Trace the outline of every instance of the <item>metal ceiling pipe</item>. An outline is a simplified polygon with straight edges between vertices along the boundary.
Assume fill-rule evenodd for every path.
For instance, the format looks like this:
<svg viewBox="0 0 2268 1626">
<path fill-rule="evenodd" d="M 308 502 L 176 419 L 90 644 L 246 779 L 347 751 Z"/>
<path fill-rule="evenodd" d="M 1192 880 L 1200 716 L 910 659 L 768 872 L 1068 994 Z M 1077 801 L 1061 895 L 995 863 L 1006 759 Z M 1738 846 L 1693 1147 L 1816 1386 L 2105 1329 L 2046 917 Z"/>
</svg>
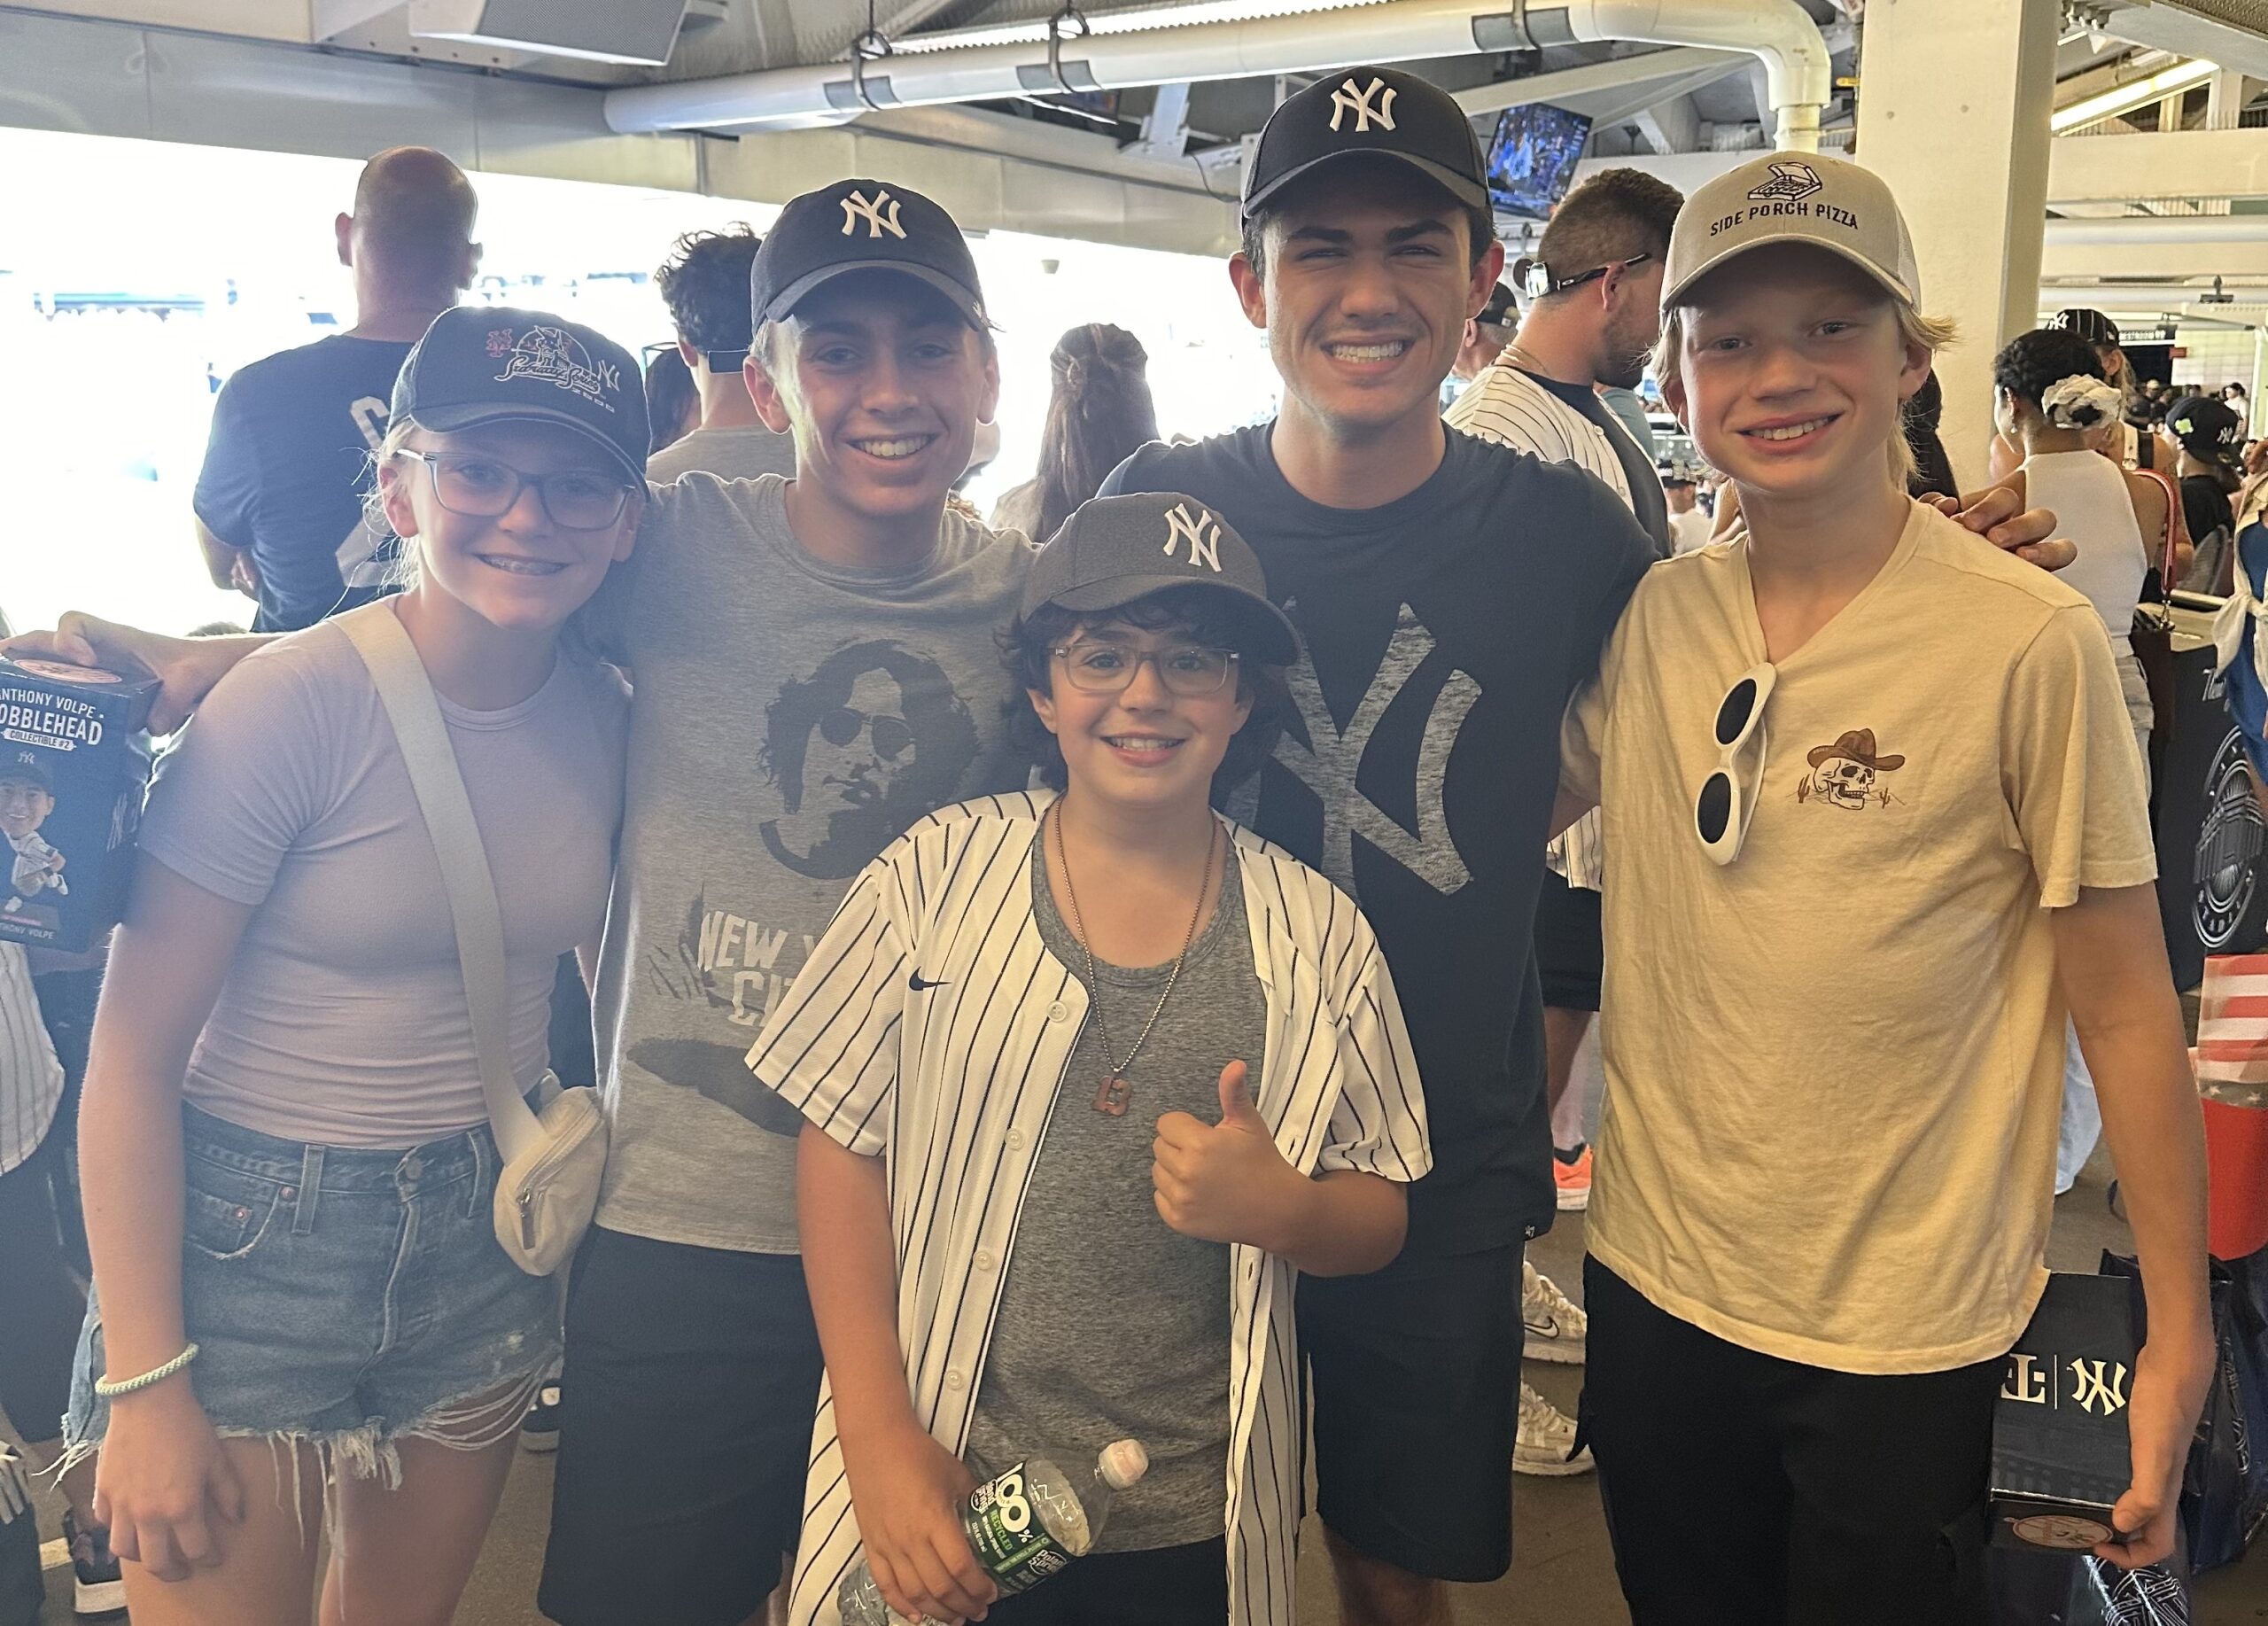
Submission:
<svg viewBox="0 0 2268 1626">
<path fill-rule="evenodd" d="M 1351 9 L 912 53 L 860 62 L 834 62 L 615 89 L 603 98 L 606 121 L 618 133 L 731 128 L 918 105 L 1296 73 L 1323 73 L 1354 64 L 1396 62 L 1588 42 L 1622 41 L 1710 47 L 1746 52 L 1762 62 L 1781 147 L 1816 152 L 1821 113 L 1831 95 L 1831 57 L 1815 23 L 1795 0 L 1393 0 Z"/>
</svg>

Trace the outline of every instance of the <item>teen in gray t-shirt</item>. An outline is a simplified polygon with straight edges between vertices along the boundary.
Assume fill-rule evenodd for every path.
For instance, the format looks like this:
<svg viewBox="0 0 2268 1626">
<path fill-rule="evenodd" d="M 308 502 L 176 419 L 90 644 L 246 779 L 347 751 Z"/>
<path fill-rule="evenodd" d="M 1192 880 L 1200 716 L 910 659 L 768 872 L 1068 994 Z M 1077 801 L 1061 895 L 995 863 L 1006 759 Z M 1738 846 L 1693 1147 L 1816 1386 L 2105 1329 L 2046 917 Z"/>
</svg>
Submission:
<svg viewBox="0 0 2268 1626">
<path fill-rule="evenodd" d="M 993 638 L 1014 616 L 1031 548 L 947 511 L 931 556 L 908 574 L 873 575 L 821 564 L 793 540 L 779 478 L 729 482 L 697 471 L 652 493 L 635 551 L 594 606 L 594 629 L 605 652 L 628 668 L 633 684 L 624 831 L 594 1008 L 613 1135 L 598 1224 L 652 1240 L 749 1252 L 796 1253 L 795 1162 L 801 1117 L 756 1083 L 742 1061 L 770 1005 L 792 982 L 853 876 L 923 813 L 974 796 L 1022 788 L 1027 770 L 1008 748 L 1002 715 L 1011 692 Z"/>
</svg>

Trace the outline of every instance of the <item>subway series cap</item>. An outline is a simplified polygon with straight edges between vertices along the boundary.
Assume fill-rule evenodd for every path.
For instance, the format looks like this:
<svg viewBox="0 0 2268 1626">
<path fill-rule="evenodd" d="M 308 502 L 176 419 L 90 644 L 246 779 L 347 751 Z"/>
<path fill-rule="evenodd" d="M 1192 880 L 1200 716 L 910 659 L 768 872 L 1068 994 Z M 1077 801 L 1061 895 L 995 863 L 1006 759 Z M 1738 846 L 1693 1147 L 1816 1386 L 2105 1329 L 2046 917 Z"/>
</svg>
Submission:
<svg viewBox="0 0 2268 1626">
<path fill-rule="evenodd" d="M 1667 255 L 1663 306 L 1674 308 L 1699 279 L 1742 253 L 1774 244 L 1798 243 L 1821 247 L 1854 264 L 1908 307 L 1918 306 L 1921 295 L 1918 269 L 1910 234 L 1886 183 L 1856 163 L 1821 154 L 1782 152 L 1765 155 L 1711 181 L 1692 193 L 1678 215 Z"/>
<path fill-rule="evenodd" d="M 860 269 L 891 269 L 913 276 L 942 292 L 970 325 L 981 331 L 988 326 L 977 268 L 965 236 L 944 206 L 912 190 L 873 180 L 852 178 L 791 199 L 765 237 L 751 268 L 751 308 L 755 327 L 784 318 L 812 291 L 834 277 Z"/>
<path fill-rule="evenodd" d="M 1253 652 L 1267 665 L 1291 665 L 1298 658 L 1299 642 L 1292 623 L 1268 596 L 1263 570 L 1249 545 L 1216 513 L 1193 498 L 1169 492 L 1093 499 L 1080 507 L 1038 553 L 1029 573 L 1020 609 L 1025 619 L 1050 603 L 1083 615 L 1115 609 L 1163 589 L 1196 586 L 1234 595 L 1242 601 L 1259 645 Z"/>
<path fill-rule="evenodd" d="M 505 307 L 459 306 L 437 315 L 404 362 L 392 392 L 391 416 L 439 433 L 495 422 L 526 421 L 556 424 L 579 432 L 605 449 L 629 480 L 642 485 L 650 433 L 642 377 L 637 362 L 625 348 L 587 326 L 542 312 Z"/>
<path fill-rule="evenodd" d="M 1489 206 L 1482 152 L 1467 114 L 1447 92 L 1422 78 L 1396 69 L 1361 66 L 1327 74 L 1285 100 L 1270 118 L 1261 135 L 1242 202 L 1242 216 L 1248 221 L 1284 186 L 1320 166 L 1350 156 L 1378 155 L 1398 159 L 1439 183 L 1462 204 L 1485 209 Z"/>
</svg>

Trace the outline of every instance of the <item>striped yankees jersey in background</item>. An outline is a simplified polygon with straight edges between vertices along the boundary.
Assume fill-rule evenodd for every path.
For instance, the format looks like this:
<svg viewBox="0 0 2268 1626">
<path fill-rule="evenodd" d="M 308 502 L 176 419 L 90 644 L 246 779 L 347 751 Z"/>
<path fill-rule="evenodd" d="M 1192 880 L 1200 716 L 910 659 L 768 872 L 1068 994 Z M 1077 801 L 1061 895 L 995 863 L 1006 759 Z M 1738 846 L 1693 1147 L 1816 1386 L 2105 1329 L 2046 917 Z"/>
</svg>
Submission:
<svg viewBox="0 0 2268 1626">
<path fill-rule="evenodd" d="M 43 1021 L 32 983 L 26 950 L 15 943 L 0 943 L 0 1176 L 27 1161 L 48 1133 L 64 1088 L 64 1072 Z"/>
<path fill-rule="evenodd" d="M 948 1451 L 961 1453 L 1017 1229 L 1028 1183 L 1089 1007 L 1084 986 L 1044 947 L 1031 905 L 1031 848 L 1052 794 L 997 797 L 943 810 L 919 823 L 863 873 L 748 1058 L 757 1078 L 847 1149 L 887 1157 L 892 1228 L 899 1253 L 898 1321 L 917 1418 Z M 1253 1078 L 1254 1098 L 1286 1160 L 1303 1172 L 1355 1169 L 1407 1184 L 1431 1168 L 1422 1093 L 1391 979 L 1368 925 L 1344 893 L 1280 850 L 1224 820 L 1239 855 L 1256 974 L 1263 988 L 1270 1038 Z M 1291 1265 L 1253 1247 L 1231 1248 L 1230 1481 L 1224 1487 L 1231 1626 L 1290 1626 L 1302 1455 Z M 822 1389 L 790 1618 L 799 1626 L 834 1622 L 840 1581 L 860 1552 L 829 1390 Z"/>
<path fill-rule="evenodd" d="M 1573 464 L 1607 484 L 1635 514 L 1637 508 L 1624 464 L 1609 437 L 1611 431 L 1550 393 L 1519 367 L 1500 360 L 1484 370 L 1444 414 L 1450 426 L 1488 440 L 1531 453 L 1546 462 Z M 1604 861 L 1600 817 L 1594 809 L 1546 846 L 1546 862 L 1573 886 L 1598 891 L 1603 884 Z"/>
</svg>

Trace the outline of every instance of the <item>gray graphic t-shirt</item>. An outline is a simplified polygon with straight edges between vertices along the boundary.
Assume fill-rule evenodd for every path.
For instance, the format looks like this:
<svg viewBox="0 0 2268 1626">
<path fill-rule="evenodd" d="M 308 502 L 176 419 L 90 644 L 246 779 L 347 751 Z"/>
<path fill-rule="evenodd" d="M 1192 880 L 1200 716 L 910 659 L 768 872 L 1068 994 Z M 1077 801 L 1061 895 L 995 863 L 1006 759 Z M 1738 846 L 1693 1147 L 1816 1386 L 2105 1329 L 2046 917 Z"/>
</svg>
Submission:
<svg viewBox="0 0 2268 1626">
<path fill-rule="evenodd" d="M 594 606 L 593 631 L 633 682 L 624 829 L 594 1007 L 613 1139 L 597 1220 L 609 1228 L 668 1241 L 760 1253 L 797 1250 L 793 1174 L 800 1116 L 757 1084 L 742 1062 L 771 1004 L 793 982 L 852 878 L 914 821 L 941 805 L 1023 786 L 1027 770 L 1007 746 L 1003 710 L 1010 691 L 994 636 L 1013 617 L 1030 555 L 1029 544 L 948 512 L 934 554 L 915 571 L 893 576 L 846 572 L 812 559 L 789 533 L 781 477 L 730 482 L 697 471 L 652 493 L 633 555 Z"/>
</svg>

